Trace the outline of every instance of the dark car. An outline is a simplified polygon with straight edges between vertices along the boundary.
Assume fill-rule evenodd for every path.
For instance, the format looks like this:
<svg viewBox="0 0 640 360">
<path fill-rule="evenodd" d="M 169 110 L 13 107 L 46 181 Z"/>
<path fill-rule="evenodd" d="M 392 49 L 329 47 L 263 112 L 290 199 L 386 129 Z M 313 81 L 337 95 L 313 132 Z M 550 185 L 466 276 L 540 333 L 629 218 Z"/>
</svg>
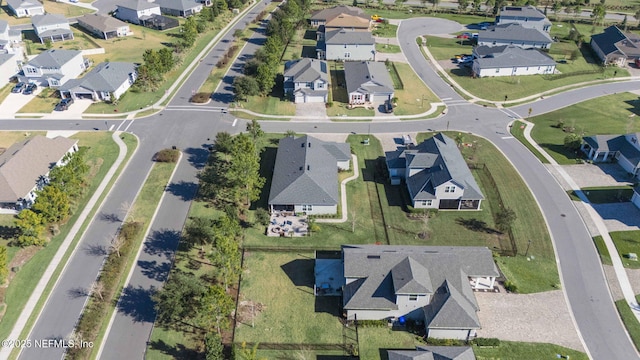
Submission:
<svg viewBox="0 0 640 360">
<path fill-rule="evenodd" d="M 384 112 L 387 113 L 392 113 L 393 111 L 393 106 L 391 102 L 392 101 L 386 101 L 383 106 Z"/>
<path fill-rule="evenodd" d="M 14 87 L 11 92 L 14 93 L 21 93 L 27 85 L 27 84 L 23 82 L 18 82 Z"/>
<path fill-rule="evenodd" d="M 54 110 L 57 111 L 63 111 L 68 109 L 71 104 L 73 104 L 74 100 L 71 98 L 64 98 L 66 99 L 62 99 L 56 106 Z"/>
<path fill-rule="evenodd" d="M 28 95 L 30 95 L 34 93 L 37 89 L 37 85 L 32 83 L 31 83 L 27 85 L 23 91 L 23 94 Z"/>
</svg>

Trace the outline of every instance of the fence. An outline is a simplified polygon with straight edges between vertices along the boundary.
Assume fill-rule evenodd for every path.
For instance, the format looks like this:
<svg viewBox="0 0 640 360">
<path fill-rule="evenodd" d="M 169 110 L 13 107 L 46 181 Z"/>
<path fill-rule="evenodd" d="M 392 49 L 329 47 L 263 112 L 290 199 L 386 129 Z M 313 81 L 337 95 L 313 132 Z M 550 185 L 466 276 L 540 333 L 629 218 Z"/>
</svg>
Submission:
<svg viewBox="0 0 640 360">
<path fill-rule="evenodd" d="M 404 85 L 400 76 L 397 70 L 395 63 L 391 62 L 391 77 L 394 84 L 394 88 L 397 90 L 402 90 L 404 89 Z"/>
</svg>

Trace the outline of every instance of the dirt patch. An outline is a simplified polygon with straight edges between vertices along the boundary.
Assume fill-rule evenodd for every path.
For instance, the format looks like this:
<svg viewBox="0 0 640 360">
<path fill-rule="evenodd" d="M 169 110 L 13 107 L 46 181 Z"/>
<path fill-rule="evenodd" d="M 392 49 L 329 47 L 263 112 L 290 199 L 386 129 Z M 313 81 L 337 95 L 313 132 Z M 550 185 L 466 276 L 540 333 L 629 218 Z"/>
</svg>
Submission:
<svg viewBox="0 0 640 360">
<path fill-rule="evenodd" d="M 248 300 L 239 301 L 236 316 L 236 321 L 241 323 L 250 324 L 267 306 L 259 302 L 255 302 Z"/>
<path fill-rule="evenodd" d="M 89 173 L 88 171 L 87 181 L 89 181 L 95 177 L 97 173 L 100 169 L 105 159 L 99 158 L 94 161 L 88 163 L 89 167 Z"/>
<path fill-rule="evenodd" d="M 30 260 L 41 248 L 34 246 L 29 246 L 31 247 L 24 248 L 18 251 L 13 258 L 8 267 L 10 270 L 8 276 L 8 280 L 4 286 L 0 286 L 0 321 L 5 314 L 6 308 L 6 304 L 4 303 L 6 291 L 8 285 L 22 266 Z"/>
</svg>

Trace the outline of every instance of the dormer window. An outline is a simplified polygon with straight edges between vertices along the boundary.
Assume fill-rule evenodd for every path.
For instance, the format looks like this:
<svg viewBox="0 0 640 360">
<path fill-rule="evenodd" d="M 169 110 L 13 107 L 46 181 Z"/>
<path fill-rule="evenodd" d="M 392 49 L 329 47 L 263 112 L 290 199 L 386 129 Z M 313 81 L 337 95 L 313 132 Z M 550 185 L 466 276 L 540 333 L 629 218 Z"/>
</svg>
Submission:
<svg viewBox="0 0 640 360">
<path fill-rule="evenodd" d="M 447 186 L 446 185 L 444 193 L 445 192 L 446 193 L 451 193 L 455 192 L 456 188 L 455 186 Z"/>
</svg>

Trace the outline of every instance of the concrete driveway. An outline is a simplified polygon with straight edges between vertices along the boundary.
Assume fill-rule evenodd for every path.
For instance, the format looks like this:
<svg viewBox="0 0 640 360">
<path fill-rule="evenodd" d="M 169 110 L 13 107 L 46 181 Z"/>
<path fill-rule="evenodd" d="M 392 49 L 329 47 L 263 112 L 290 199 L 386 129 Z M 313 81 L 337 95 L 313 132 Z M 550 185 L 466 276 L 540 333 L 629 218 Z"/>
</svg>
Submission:
<svg viewBox="0 0 640 360">
<path fill-rule="evenodd" d="M 627 231 L 640 230 L 640 211 L 632 202 L 623 202 L 621 203 L 599 204 L 592 204 L 593 207 L 602 218 L 609 232 L 616 231 Z"/>
<path fill-rule="evenodd" d="M 295 116 L 304 116 L 307 120 L 312 121 L 329 121 L 327 115 L 325 103 L 295 103 L 296 109 Z"/>
<path fill-rule="evenodd" d="M 3 114 L 5 116 L 11 116 L 16 113 L 42 91 L 42 87 L 39 87 L 33 95 L 25 95 L 21 93 L 10 93 L 6 98 L 0 105 L 0 114 Z"/>
<path fill-rule="evenodd" d="M 84 113 L 93 102 L 92 100 L 83 99 L 79 99 L 74 101 L 74 102 L 67 110 L 63 111 L 52 111 L 52 113 L 45 116 L 45 118 L 59 119 L 76 118 L 81 118 L 82 114 Z"/>
<path fill-rule="evenodd" d="M 590 164 L 568 165 L 563 165 L 562 168 L 574 181 L 580 188 L 589 187 L 612 186 L 620 186 L 632 184 L 633 178 L 630 177 L 626 171 L 616 164 L 610 163 L 606 163 L 602 164 Z"/>
</svg>

